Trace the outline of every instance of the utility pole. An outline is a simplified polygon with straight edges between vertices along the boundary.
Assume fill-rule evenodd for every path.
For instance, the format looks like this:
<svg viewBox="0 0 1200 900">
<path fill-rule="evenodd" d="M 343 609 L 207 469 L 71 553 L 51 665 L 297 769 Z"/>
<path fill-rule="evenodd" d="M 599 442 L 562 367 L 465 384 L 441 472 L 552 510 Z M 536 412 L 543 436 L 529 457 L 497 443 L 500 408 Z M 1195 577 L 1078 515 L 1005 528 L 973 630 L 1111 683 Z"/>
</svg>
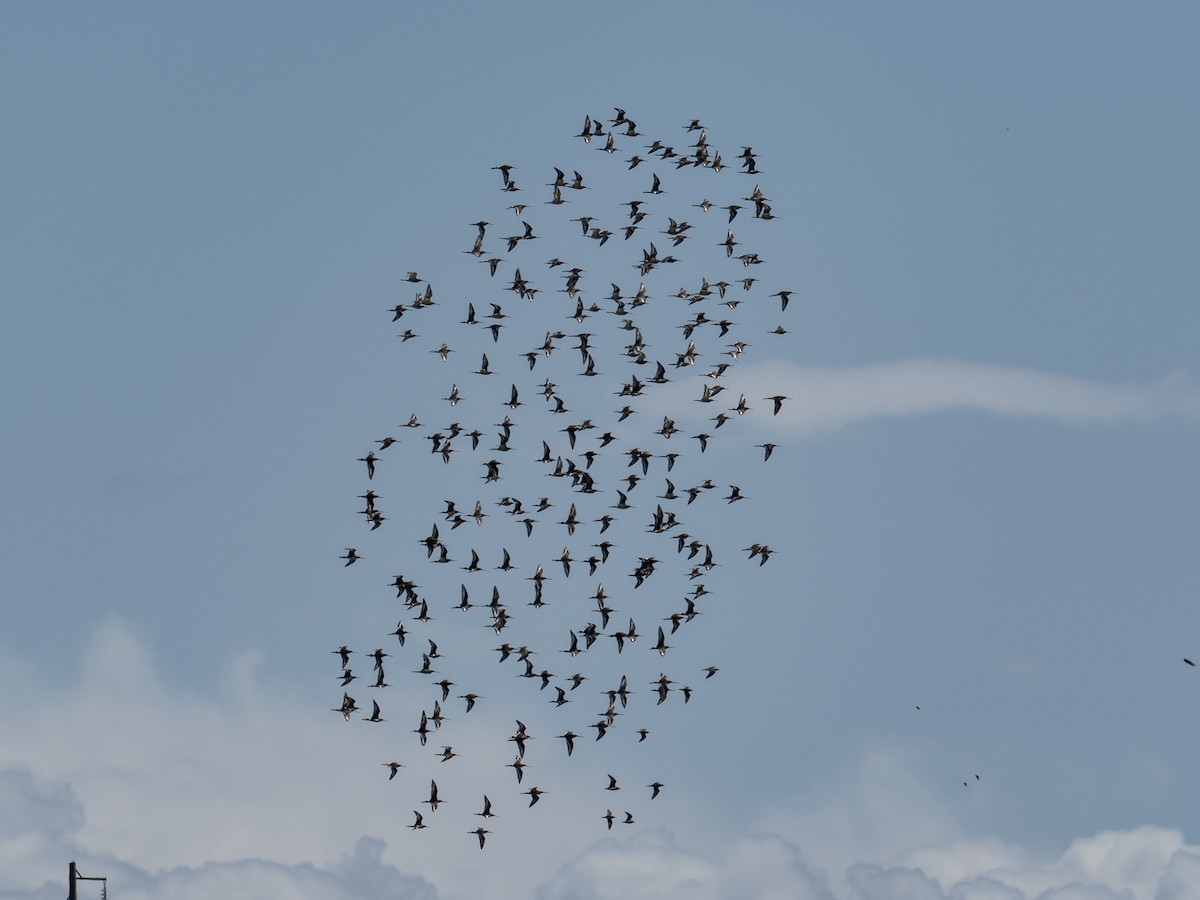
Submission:
<svg viewBox="0 0 1200 900">
<path fill-rule="evenodd" d="M 77 881 L 97 881 L 102 882 L 102 897 L 107 898 L 107 881 L 106 877 L 89 877 L 79 874 L 75 861 L 69 862 L 69 887 L 68 900 L 78 900 L 77 891 Z"/>
</svg>

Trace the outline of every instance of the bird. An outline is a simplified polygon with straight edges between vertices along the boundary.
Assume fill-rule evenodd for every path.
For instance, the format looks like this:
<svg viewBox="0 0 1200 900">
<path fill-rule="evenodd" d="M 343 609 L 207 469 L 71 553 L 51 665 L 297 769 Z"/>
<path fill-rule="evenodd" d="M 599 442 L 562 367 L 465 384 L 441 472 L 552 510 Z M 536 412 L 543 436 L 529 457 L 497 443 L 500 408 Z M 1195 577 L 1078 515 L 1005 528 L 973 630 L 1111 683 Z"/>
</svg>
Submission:
<svg viewBox="0 0 1200 900">
<path fill-rule="evenodd" d="M 439 804 L 444 801 L 439 800 L 438 791 L 438 787 L 435 780 L 431 782 L 430 796 L 429 799 L 423 802 L 428 803 L 431 807 L 431 811 L 436 811 Z"/>
<path fill-rule="evenodd" d="M 348 722 L 352 713 L 358 710 L 355 700 L 348 695 L 344 693 L 343 704 L 339 707 L 332 710 L 341 713 L 346 721 Z"/>
<path fill-rule="evenodd" d="M 539 801 L 540 797 L 546 792 L 535 786 L 530 789 L 521 793 L 527 794 L 531 797 L 529 807 L 531 808 Z"/>
<path fill-rule="evenodd" d="M 525 764 L 522 758 L 519 756 L 514 759 L 513 763 L 507 764 L 515 770 L 518 783 L 521 783 L 523 776 L 523 771 Z"/>
<path fill-rule="evenodd" d="M 469 832 L 478 835 L 479 846 L 482 850 L 485 844 L 485 835 L 491 832 L 481 826 Z"/>
<path fill-rule="evenodd" d="M 418 734 L 421 746 L 425 746 L 427 741 L 428 733 L 428 717 L 425 711 L 422 709 L 419 727 L 413 731 Z"/>
<path fill-rule="evenodd" d="M 574 739 L 578 736 L 573 732 L 569 730 L 558 737 L 565 739 L 568 757 L 572 755 L 574 747 Z"/>
<path fill-rule="evenodd" d="M 658 630 L 658 642 L 652 649 L 657 650 L 661 656 L 665 656 L 666 652 L 670 647 L 666 643 L 665 636 L 663 628 L 659 625 Z"/>
</svg>

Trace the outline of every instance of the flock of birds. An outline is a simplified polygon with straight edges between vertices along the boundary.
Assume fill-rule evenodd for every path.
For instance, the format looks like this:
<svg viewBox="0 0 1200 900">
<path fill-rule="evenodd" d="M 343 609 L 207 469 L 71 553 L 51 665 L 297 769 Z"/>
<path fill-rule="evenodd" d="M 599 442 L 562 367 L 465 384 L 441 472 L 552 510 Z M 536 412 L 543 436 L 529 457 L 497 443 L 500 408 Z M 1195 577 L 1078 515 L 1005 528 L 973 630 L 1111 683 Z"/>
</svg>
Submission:
<svg viewBox="0 0 1200 900">
<path fill-rule="evenodd" d="M 781 323 L 793 293 L 784 286 L 763 284 L 763 235 L 777 217 L 760 181 L 759 156 L 747 145 L 727 163 L 700 121 L 692 120 L 668 137 L 648 138 L 621 108 L 606 119 L 587 115 L 569 151 L 584 161 L 534 172 L 506 163 L 494 166 L 496 200 L 468 228 L 461 249 L 480 287 L 441 294 L 423 274 L 407 272 L 407 297 L 389 309 L 410 379 L 403 398 L 417 408 L 361 457 L 363 537 L 339 557 L 350 572 L 388 572 L 386 601 L 394 610 L 374 649 L 338 646 L 341 718 L 395 728 L 395 758 L 383 762 L 381 778 L 412 799 L 414 832 L 439 825 L 443 803 L 465 817 L 458 824 L 483 847 L 496 822 L 554 800 L 555 786 L 543 779 L 564 765 L 594 767 L 595 807 L 583 811 L 602 828 L 631 823 L 668 788 L 668 773 L 628 769 L 641 744 L 655 740 L 656 711 L 685 707 L 720 671 L 712 660 L 688 658 L 687 637 L 708 619 L 720 627 L 708 585 L 715 567 L 734 564 L 755 572 L 777 552 L 764 542 L 733 538 L 746 466 L 771 465 L 775 443 L 755 441 L 746 413 L 757 408 L 760 421 L 779 414 L 791 398 L 777 389 L 748 395 L 729 386 L 732 366 L 789 333 Z M 483 777 L 491 786 L 472 794 L 459 785 Z"/>
</svg>

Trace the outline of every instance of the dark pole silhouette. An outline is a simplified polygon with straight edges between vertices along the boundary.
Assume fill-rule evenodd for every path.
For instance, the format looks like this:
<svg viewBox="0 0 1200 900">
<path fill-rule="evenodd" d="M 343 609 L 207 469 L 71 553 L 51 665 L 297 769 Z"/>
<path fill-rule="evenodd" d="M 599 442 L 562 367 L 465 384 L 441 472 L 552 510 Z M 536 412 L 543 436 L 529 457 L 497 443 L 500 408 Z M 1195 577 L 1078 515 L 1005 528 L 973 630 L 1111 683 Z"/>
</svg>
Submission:
<svg viewBox="0 0 1200 900">
<path fill-rule="evenodd" d="M 102 882 L 102 897 L 107 898 L 107 881 L 106 877 L 91 877 L 83 876 L 78 873 L 77 867 L 75 861 L 69 862 L 69 887 L 68 900 L 78 900 L 77 891 L 77 881 L 97 881 Z"/>
</svg>

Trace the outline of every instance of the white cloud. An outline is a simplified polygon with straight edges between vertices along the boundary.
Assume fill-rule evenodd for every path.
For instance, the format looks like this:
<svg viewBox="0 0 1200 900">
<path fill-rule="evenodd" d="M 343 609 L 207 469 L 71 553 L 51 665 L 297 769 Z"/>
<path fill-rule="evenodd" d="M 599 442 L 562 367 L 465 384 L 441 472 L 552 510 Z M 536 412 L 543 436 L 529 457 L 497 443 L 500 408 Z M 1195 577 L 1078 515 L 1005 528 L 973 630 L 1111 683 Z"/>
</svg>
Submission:
<svg viewBox="0 0 1200 900">
<path fill-rule="evenodd" d="M 702 418 L 737 404 L 738 395 L 744 393 L 752 409 L 747 416 L 771 428 L 807 432 L 825 431 L 876 418 L 914 416 L 954 410 L 975 410 L 1000 416 L 1038 418 L 1072 424 L 1140 422 L 1171 418 L 1196 419 L 1200 414 L 1200 388 L 1186 374 L 1172 374 L 1149 384 L 1111 384 L 1033 369 L 950 360 L 914 359 L 852 368 L 805 367 L 784 362 L 753 364 L 729 370 L 720 382 L 726 389 L 712 404 L 690 403 L 700 391 L 694 384 L 674 383 L 655 396 L 663 411 L 677 410 L 680 418 Z M 773 403 L 765 398 L 778 394 L 787 396 L 777 417 L 772 415 Z"/>
<path fill-rule="evenodd" d="M 285 881 L 319 883 L 337 873 L 351 847 L 361 870 L 372 871 L 371 844 L 354 844 L 362 835 L 402 833 L 398 819 L 410 812 L 378 803 L 356 818 L 346 807 L 345 792 L 361 793 L 387 781 L 380 762 L 395 752 L 365 728 L 349 741 L 341 719 L 321 706 L 301 706 L 293 698 L 263 695 L 253 655 L 232 661 L 220 696 L 205 699 L 165 689 L 144 646 L 125 623 L 113 618 L 97 630 L 81 663 L 79 683 L 56 691 L 45 686 L 32 662 L 8 655 L 0 673 L 13 688 L 0 701 L 5 740 L 0 743 L 0 866 L 6 885 L 30 890 L 59 873 L 71 858 L 91 860 L 90 869 L 126 880 L 121 896 L 129 897 L 128 879 L 150 885 L 145 896 L 177 896 L 174 885 L 216 883 L 233 873 L 246 883 Z M 343 896 L 316 888 L 295 896 Z"/>
<path fill-rule="evenodd" d="M 808 792 L 783 799 L 777 807 L 764 813 L 756 822 L 757 830 L 783 835 L 790 842 L 805 849 L 807 858 L 817 860 L 840 881 L 842 874 L 861 861 L 894 861 L 913 848 L 952 846 L 963 828 L 954 815 L 935 799 L 936 794 L 913 773 L 917 765 L 904 747 L 876 746 L 848 768 L 842 776 Z M 986 846 L 985 865 L 992 866 L 1012 861 L 1011 855 L 997 844 Z M 972 845 L 972 852 L 980 855 L 981 845 Z"/>
<path fill-rule="evenodd" d="M 1155 900 L 1195 900 L 1200 892 L 1200 856 L 1195 847 L 1188 850 L 1181 850 L 1172 855 L 1168 868 L 1162 879 L 1158 892 L 1155 896 Z"/>
<path fill-rule="evenodd" d="M 1182 835 L 1175 830 L 1145 826 L 1127 831 L 1108 831 L 1075 840 L 1059 858 L 1049 863 L 1000 866 L 989 871 L 976 869 L 977 874 L 983 874 L 1024 891 L 1024 896 L 1052 895 L 1056 891 L 1112 889 L 1139 900 L 1150 900 L 1155 897 L 1174 856 L 1185 849 Z M 921 863 L 926 871 L 946 872 L 945 866 L 961 867 L 961 860 L 954 860 L 951 853 L 939 854 L 922 854 Z M 959 879 L 965 877 L 960 870 L 951 869 Z"/>
<path fill-rule="evenodd" d="M 943 849 L 927 847 L 922 857 L 933 865 L 915 864 L 916 855 L 891 861 L 854 862 L 832 884 L 801 850 L 778 835 L 744 835 L 706 853 L 681 848 L 670 834 L 662 830 L 638 833 L 626 842 L 606 841 L 581 854 L 538 892 L 538 900 L 615 900 L 629 898 L 687 898 L 691 900 L 742 900 L 746 898 L 796 898 L 804 900 L 1074 900 L 1193 900 L 1200 895 L 1200 859 L 1195 848 L 1183 848 L 1178 832 L 1147 827 L 1127 831 L 1109 832 L 1076 841 L 1056 860 L 1015 869 L 991 867 L 994 850 L 991 840 L 982 852 L 968 840 Z M 1015 859 L 1023 855 L 1011 849 L 1006 855 Z M 943 877 L 947 870 L 956 871 L 958 878 Z"/>
<path fill-rule="evenodd" d="M 706 854 L 681 849 L 672 836 L 663 829 L 638 832 L 628 841 L 607 840 L 586 851 L 537 892 L 538 900 L 645 900 L 746 900 L 752 898 L 787 900 L 834 900 L 819 874 L 808 870 L 795 847 L 773 835 L 745 836 L 714 853 Z"/>
<path fill-rule="evenodd" d="M 906 900 L 944 900 L 944 895 L 939 885 L 918 870 L 901 867 L 886 867 L 875 864 L 861 864 L 851 867 L 846 876 L 855 900 L 877 900 L 881 898 L 897 898 L 902 897 Z"/>
<path fill-rule="evenodd" d="M 1179 830 L 1146 825 L 1128 830 L 1111 830 L 1075 839 L 1057 857 L 989 837 L 963 837 L 964 828 L 957 815 L 938 800 L 938 793 L 915 776 L 916 762 L 904 748 L 879 746 L 824 787 L 821 794 L 781 798 L 779 806 L 760 817 L 758 827 L 803 850 L 804 858 L 828 871 L 831 888 L 838 900 L 1022 900 L 1161 900 L 1187 897 L 1200 900 L 1200 847 L 1188 846 Z"/>
<path fill-rule="evenodd" d="M 450 809 L 470 826 L 438 813 L 437 827 L 410 833 L 411 799 L 377 769 L 389 748 L 366 726 L 350 742 L 338 716 L 261 695 L 252 655 L 230 664 L 228 685 L 215 700 L 183 696 L 162 686 L 140 640 L 115 619 L 95 633 L 77 685 L 38 694 L 36 666 L 8 654 L 0 666 L 9 689 L 0 699 L 5 738 L 0 747 L 0 900 L 44 900 L 61 895 L 68 860 L 76 859 L 86 874 L 108 875 L 115 897 L 175 900 L 219 896 L 232 900 L 348 900 L 365 897 L 399 900 L 486 896 L 500 900 L 537 895 L 541 900 L 787 898 L 806 900 L 1079 900 L 1186 900 L 1200 896 L 1200 847 L 1189 846 L 1177 830 L 1148 826 L 1080 837 L 1054 858 L 992 838 L 963 836 L 964 828 L 918 777 L 907 751 L 879 747 L 818 796 L 783 798 L 751 828 L 690 833 L 694 819 L 686 811 L 664 827 L 584 831 L 556 827 L 555 810 L 573 811 L 591 800 L 571 784 L 555 781 L 541 820 L 510 798 L 485 852 L 473 845 L 475 783 L 458 788 Z"/>
<path fill-rule="evenodd" d="M 436 900 L 438 893 L 431 884 L 383 862 L 384 841 L 362 836 L 344 857 L 325 867 L 306 862 L 290 864 L 260 859 L 243 859 L 205 862 L 196 866 L 180 866 L 154 872 L 105 855 L 94 855 L 70 841 L 70 835 L 61 835 L 34 860 L 8 852 L 20 849 L 20 842 L 0 841 L 0 866 L 10 890 L 0 890 L 2 900 L 41 900 L 45 896 L 61 897 L 67 880 L 67 859 L 76 861 L 81 875 L 107 877 L 110 891 L 124 900 L 203 900 L 214 897 L 248 900 L 359 900 L 366 897 L 382 900 Z M 80 898 L 100 897 L 100 888 L 97 882 L 81 881 L 78 886 Z M 37 865 L 42 869 L 43 882 L 21 886 L 20 876 Z M 25 795 L 26 799 L 36 799 L 37 787 Z"/>
</svg>

